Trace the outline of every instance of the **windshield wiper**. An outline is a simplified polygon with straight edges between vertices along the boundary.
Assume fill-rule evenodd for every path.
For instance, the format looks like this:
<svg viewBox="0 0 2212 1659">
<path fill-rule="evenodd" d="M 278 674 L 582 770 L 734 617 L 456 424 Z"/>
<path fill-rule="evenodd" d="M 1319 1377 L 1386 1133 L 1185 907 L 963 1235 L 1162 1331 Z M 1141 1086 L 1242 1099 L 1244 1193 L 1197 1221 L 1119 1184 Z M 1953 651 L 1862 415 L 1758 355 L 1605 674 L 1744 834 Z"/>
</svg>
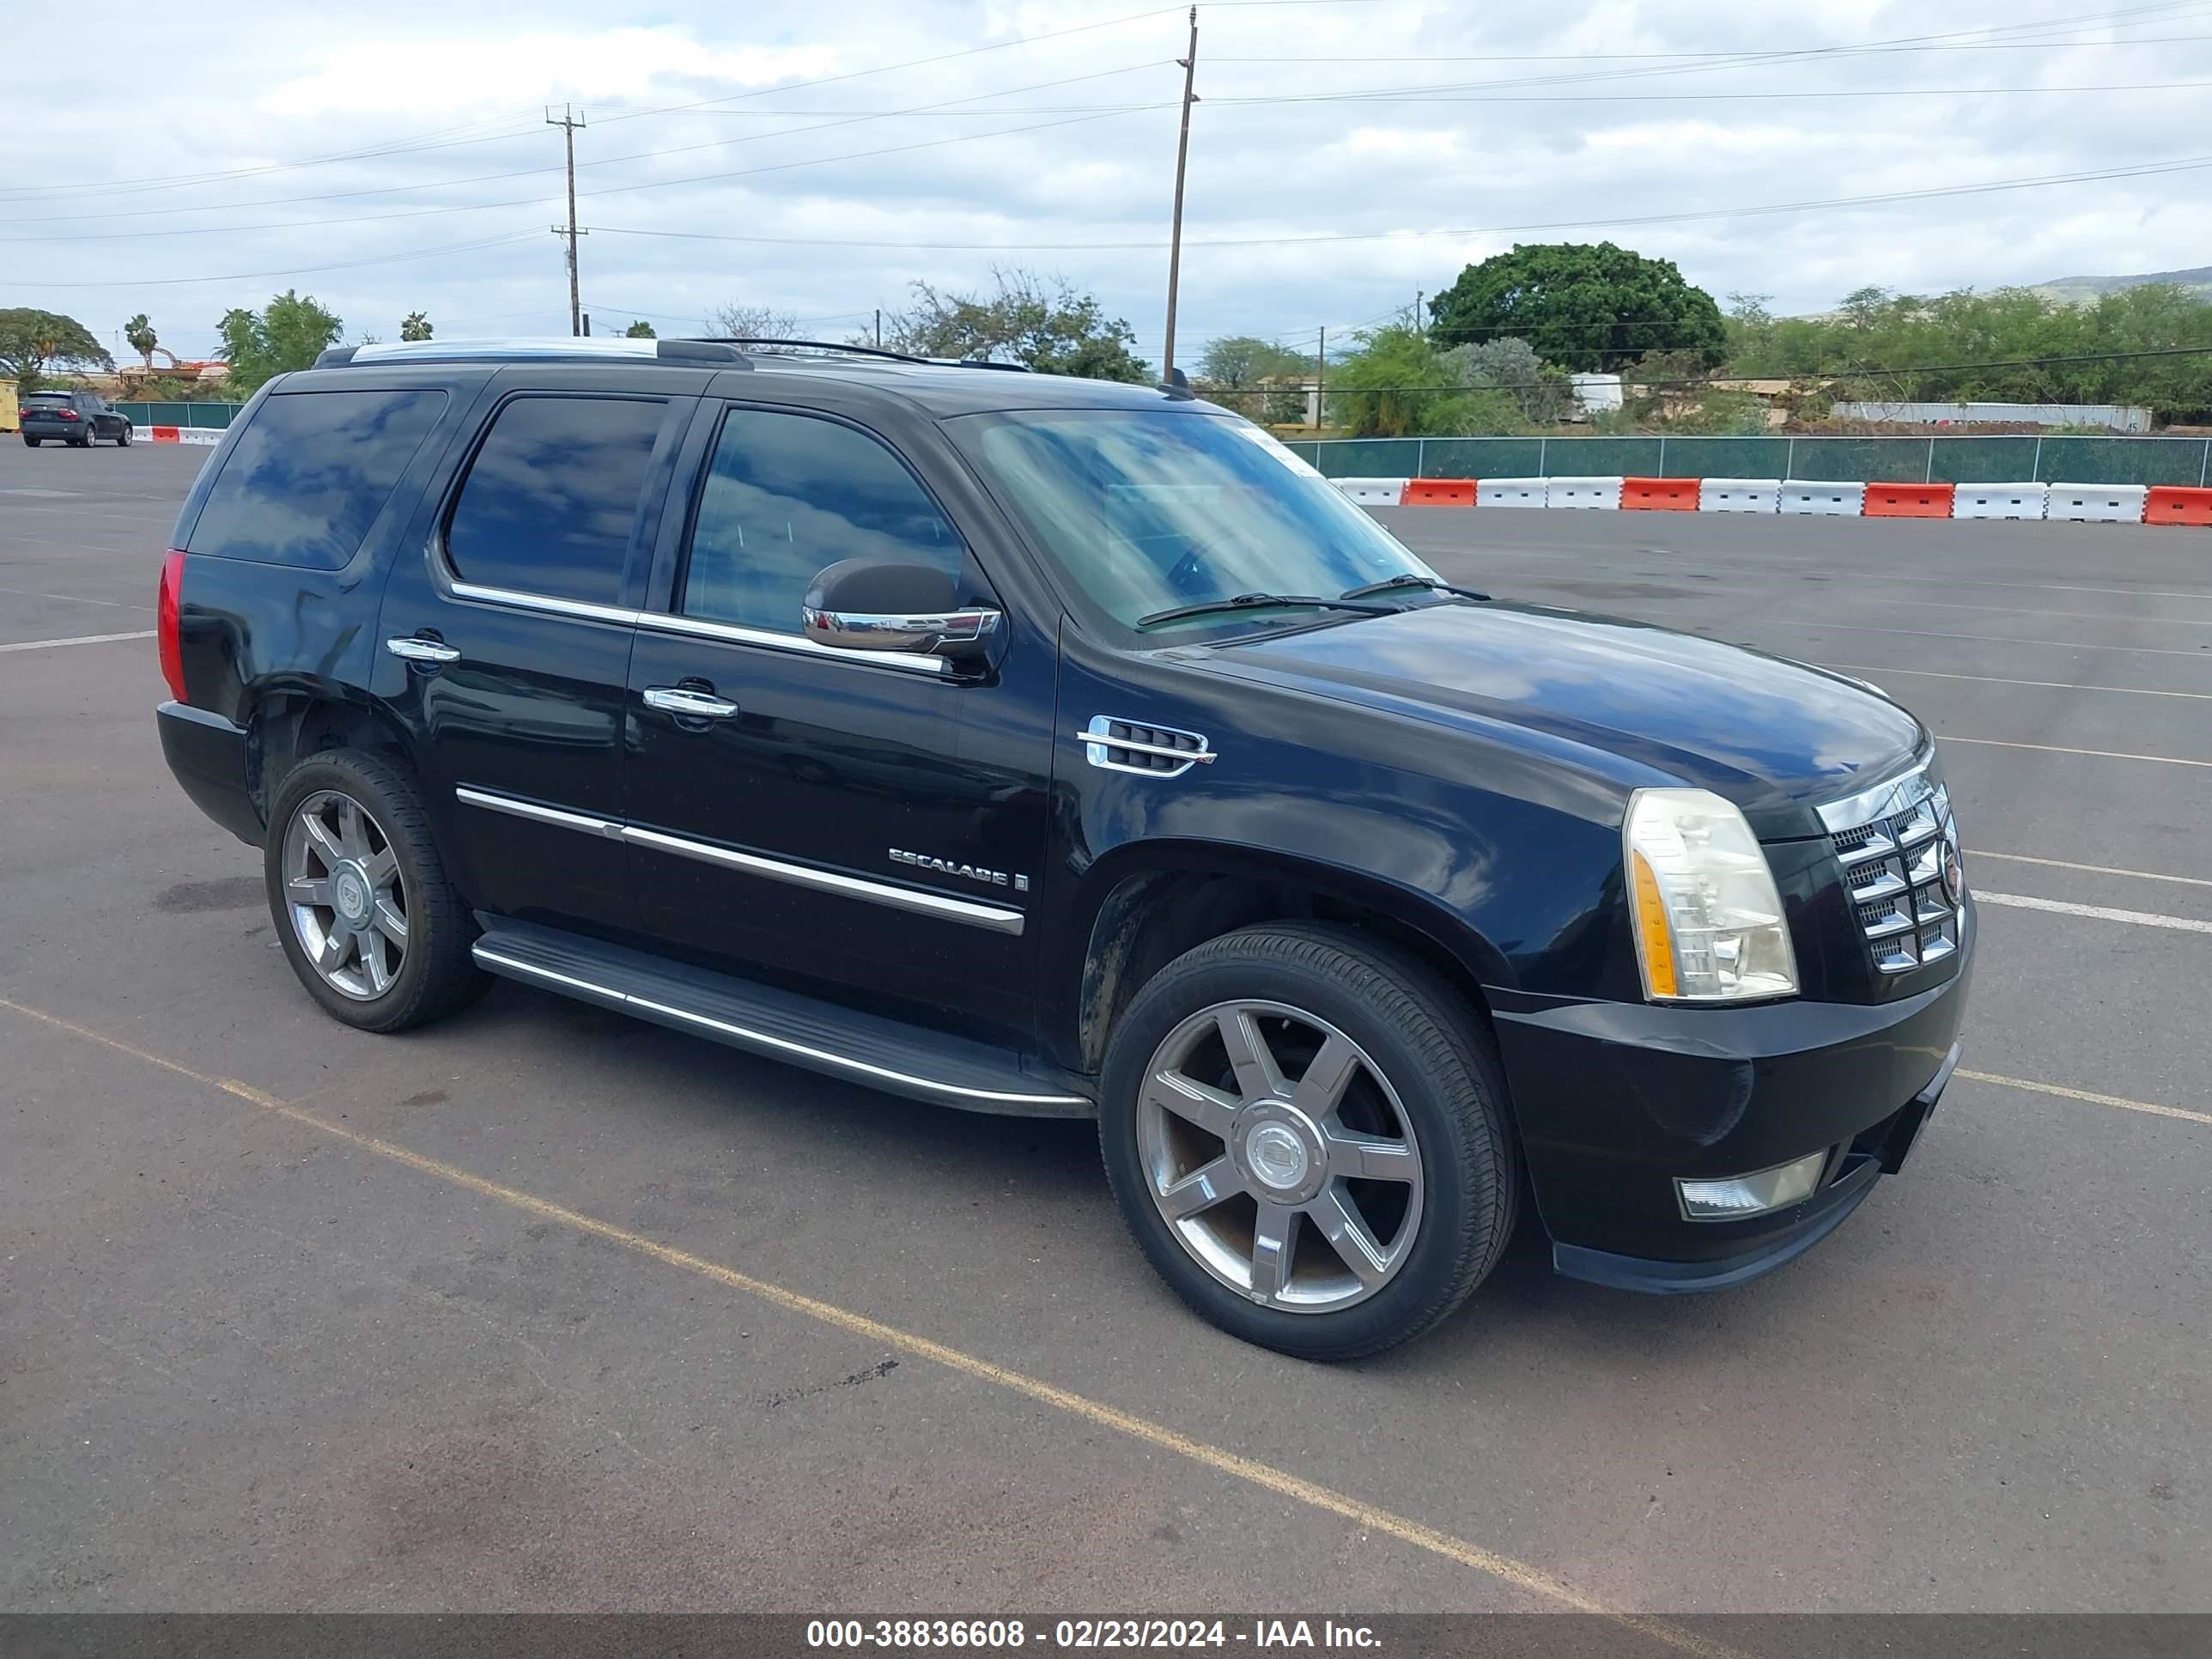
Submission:
<svg viewBox="0 0 2212 1659">
<path fill-rule="evenodd" d="M 1372 615 L 1396 615 L 1399 607 L 1385 605 L 1359 603 L 1358 592 L 1334 599 L 1315 595 L 1285 595 L 1260 592 L 1249 592 L 1160 611 L 1140 617 L 1135 626 L 1141 628 L 1188 617 L 1233 611 L 1248 608 L 1298 607 L 1342 610 Z"/>
<path fill-rule="evenodd" d="M 1486 592 L 1455 586 L 1435 578 L 1412 572 L 1407 572 L 1375 582 L 1350 589 L 1339 596 L 1340 599 L 1350 600 L 1412 587 L 1418 587 L 1474 601 L 1489 602 L 1492 596 Z"/>
</svg>

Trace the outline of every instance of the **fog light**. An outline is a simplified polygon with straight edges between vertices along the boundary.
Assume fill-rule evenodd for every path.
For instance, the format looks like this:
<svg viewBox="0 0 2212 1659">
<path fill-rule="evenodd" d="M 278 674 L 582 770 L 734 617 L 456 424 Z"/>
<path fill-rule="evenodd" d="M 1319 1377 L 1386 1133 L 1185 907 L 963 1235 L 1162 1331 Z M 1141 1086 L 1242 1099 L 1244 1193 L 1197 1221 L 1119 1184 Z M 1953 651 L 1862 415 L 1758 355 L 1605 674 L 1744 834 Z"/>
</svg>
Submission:
<svg viewBox="0 0 2212 1659">
<path fill-rule="evenodd" d="M 1796 1204 L 1813 1194 L 1829 1154 L 1824 1149 L 1794 1161 L 1757 1172 L 1733 1177 L 1674 1181 L 1684 1218 L 1692 1220 L 1727 1220 L 1754 1216 Z"/>
</svg>

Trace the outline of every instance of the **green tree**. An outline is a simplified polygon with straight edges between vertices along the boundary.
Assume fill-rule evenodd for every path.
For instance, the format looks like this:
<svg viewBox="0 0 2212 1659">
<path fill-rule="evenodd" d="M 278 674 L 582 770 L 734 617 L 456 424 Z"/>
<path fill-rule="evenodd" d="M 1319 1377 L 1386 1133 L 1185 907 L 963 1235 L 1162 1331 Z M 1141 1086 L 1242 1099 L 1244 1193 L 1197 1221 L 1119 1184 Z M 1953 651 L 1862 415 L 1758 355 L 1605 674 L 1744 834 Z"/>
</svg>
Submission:
<svg viewBox="0 0 2212 1659">
<path fill-rule="evenodd" d="M 657 338 L 656 331 L 648 321 L 639 319 L 632 322 L 625 331 L 625 337 L 638 338 Z"/>
<path fill-rule="evenodd" d="M 1477 344 L 1455 347 L 1441 353 L 1437 361 L 1451 378 L 1474 389 L 1493 388 L 1508 393 L 1519 406 L 1522 417 L 1531 424 L 1549 425 L 1563 420 L 1573 404 L 1573 386 L 1564 371 L 1541 363 L 1534 349 L 1525 341 L 1511 337 L 1503 337 Z"/>
<path fill-rule="evenodd" d="M 2195 418 L 2212 411 L 2212 301 L 2177 285 L 2144 284 L 2078 305 L 2018 288 L 1927 296 L 1863 288 L 1846 296 L 1835 311 L 1820 316 L 1772 319 L 1756 332 L 1732 321 L 1732 367 L 1741 374 L 1793 378 L 1817 396 L 1875 401 L 2009 401 L 2136 404 L 2163 418 Z"/>
<path fill-rule="evenodd" d="M 113 368 L 112 356 L 82 325 L 71 317 L 33 307 L 0 308 L 0 373 L 15 379 L 23 392 L 37 389 L 49 370 L 76 371 Z"/>
<path fill-rule="evenodd" d="M 141 354 L 146 368 L 150 372 L 153 367 L 153 353 L 159 343 L 157 334 L 147 314 L 141 313 L 131 317 L 125 326 L 124 334 L 128 345 Z"/>
<path fill-rule="evenodd" d="M 1724 361 L 1728 337 L 1719 307 L 1710 295 L 1686 282 L 1673 262 L 1644 257 L 1607 242 L 1597 245 L 1554 244 L 1522 246 L 1464 269 L 1458 279 L 1430 302 L 1431 330 L 1446 346 L 1480 343 L 1508 335 L 1528 340 L 1544 361 L 1573 370 L 1603 371 L 1634 362 L 1648 351 L 1693 351 L 1711 368 Z"/>
<path fill-rule="evenodd" d="M 1467 385 L 1409 313 L 1390 324 L 1356 334 L 1357 349 L 1329 367 L 1328 376 L 1328 422 L 1353 436 L 1463 435 L 1515 431 L 1522 424 L 1522 410 L 1510 392 Z"/>
<path fill-rule="evenodd" d="M 336 343 L 343 331 L 341 319 L 313 299 L 289 289 L 272 299 L 260 313 L 240 307 L 223 313 L 217 330 L 229 368 L 228 383 L 233 392 L 247 396 L 276 374 L 310 367 L 319 355 Z"/>
<path fill-rule="evenodd" d="M 1268 379 L 1311 373 L 1314 359 L 1271 342 L 1248 336 L 1230 336 L 1211 341 L 1200 356 L 1197 378 L 1216 390 L 1234 392 L 1252 387 Z"/>
<path fill-rule="evenodd" d="M 433 339 L 433 325 L 423 312 L 417 311 L 409 313 L 403 320 L 400 329 L 401 342 L 422 342 Z"/>
<path fill-rule="evenodd" d="M 1025 269 L 994 267 L 992 293 L 946 293 L 921 280 L 911 284 L 916 298 L 908 310 L 884 318 L 884 340 L 891 349 L 927 356 L 992 358 L 1018 362 L 1037 372 L 1140 383 L 1149 378 L 1148 367 L 1132 352 L 1135 333 L 1125 319 L 1107 317 L 1096 296 L 1079 292 L 1062 276 L 1044 277 Z"/>
<path fill-rule="evenodd" d="M 1200 355 L 1195 379 L 1200 392 L 1249 418 L 1287 424 L 1305 419 L 1305 386 L 1315 372 L 1315 359 L 1302 353 L 1255 337 L 1231 336 L 1212 340 Z"/>
</svg>

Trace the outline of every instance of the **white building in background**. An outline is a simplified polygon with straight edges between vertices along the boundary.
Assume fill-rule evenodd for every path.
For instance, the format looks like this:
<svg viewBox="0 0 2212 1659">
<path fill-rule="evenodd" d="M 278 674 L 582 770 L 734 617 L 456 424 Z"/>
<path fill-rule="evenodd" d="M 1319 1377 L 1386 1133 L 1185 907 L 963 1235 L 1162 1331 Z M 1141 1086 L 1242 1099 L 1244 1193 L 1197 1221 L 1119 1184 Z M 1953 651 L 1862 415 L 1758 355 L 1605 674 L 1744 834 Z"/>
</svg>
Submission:
<svg viewBox="0 0 2212 1659">
<path fill-rule="evenodd" d="M 1624 407 L 1623 378 L 1616 374 L 1586 373 L 1571 374 L 1570 379 L 1581 416 L 1586 418 L 1599 413 L 1619 410 Z"/>
<path fill-rule="evenodd" d="M 2153 420 L 2149 410 L 2136 406 L 1978 402 L 1964 403 L 1856 401 L 1835 403 L 1832 412 L 1838 418 L 1904 424 L 2012 423 L 2046 427 L 2096 426 L 2126 434 L 2140 434 L 2150 431 Z"/>
</svg>

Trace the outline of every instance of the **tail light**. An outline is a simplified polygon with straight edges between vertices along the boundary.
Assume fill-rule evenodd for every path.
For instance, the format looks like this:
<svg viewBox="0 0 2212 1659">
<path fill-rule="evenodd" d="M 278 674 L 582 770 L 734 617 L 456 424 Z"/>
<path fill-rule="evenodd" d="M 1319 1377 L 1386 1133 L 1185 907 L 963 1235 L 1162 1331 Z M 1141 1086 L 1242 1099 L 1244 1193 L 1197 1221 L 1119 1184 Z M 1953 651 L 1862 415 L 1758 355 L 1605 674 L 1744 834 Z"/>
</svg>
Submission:
<svg viewBox="0 0 2212 1659">
<path fill-rule="evenodd" d="M 63 409 L 58 411 L 59 418 L 64 421 L 81 421 L 82 417 L 78 412 L 72 409 Z"/>
<path fill-rule="evenodd" d="M 167 551 L 161 572 L 156 606 L 158 656 L 161 671 L 173 697 L 179 702 L 187 701 L 179 640 L 179 605 L 181 579 L 186 554 L 178 549 Z"/>
</svg>

